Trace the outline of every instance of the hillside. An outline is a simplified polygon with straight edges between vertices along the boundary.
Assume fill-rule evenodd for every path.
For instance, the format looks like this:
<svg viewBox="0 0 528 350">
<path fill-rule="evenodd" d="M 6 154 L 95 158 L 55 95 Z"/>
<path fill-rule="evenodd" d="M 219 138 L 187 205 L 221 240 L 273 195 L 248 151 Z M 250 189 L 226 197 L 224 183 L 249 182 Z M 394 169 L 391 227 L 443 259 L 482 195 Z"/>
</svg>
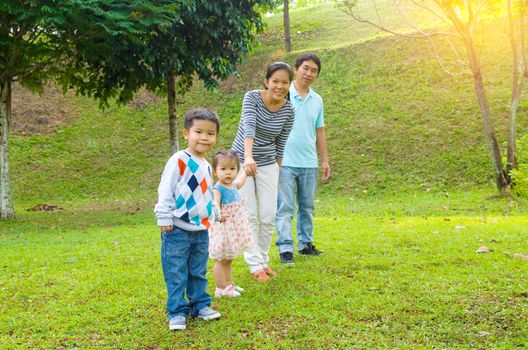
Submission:
<svg viewBox="0 0 528 350">
<path fill-rule="evenodd" d="M 276 59 L 293 63 L 297 54 L 306 50 L 316 51 L 323 61 L 322 72 L 314 87 L 324 97 L 327 132 L 334 175 L 330 183 L 320 186 L 320 195 L 362 196 L 383 193 L 445 191 L 455 189 L 469 189 L 475 186 L 493 187 L 489 157 L 475 98 L 470 75 L 454 77 L 443 72 L 432 55 L 428 42 L 383 35 L 373 28 L 358 24 L 329 4 L 291 12 L 294 52 L 285 55 L 280 42 L 280 14 L 267 18 L 269 28 L 261 37 L 262 45 L 241 69 L 241 79 L 234 78 L 222 83 L 221 89 L 208 93 L 198 83 L 190 93 L 180 99 L 178 110 L 180 117 L 191 107 L 207 106 L 218 112 L 222 119 L 221 137 L 217 148 L 229 147 L 237 127 L 242 97 L 246 90 L 260 88 L 266 65 Z M 67 95 L 67 110 L 71 111 L 58 126 L 43 134 L 30 134 L 16 130 L 12 137 L 10 154 L 15 204 L 23 203 L 24 207 L 43 202 L 108 203 L 112 201 L 134 201 L 151 205 L 161 170 L 168 156 L 167 145 L 166 108 L 163 103 L 152 103 L 141 109 L 114 106 L 104 111 L 97 110 L 97 101 Z M 486 44 L 482 49 L 485 60 L 484 74 L 500 140 L 504 144 L 510 89 L 509 72 L 510 68 L 508 43 L 503 34 L 503 23 L 493 23 L 486 35 Z M 527 105 L 523 100 L 519 112 L 519 133 L 527 131 L 526 115 Z M 446 43 L 438 43 L 439 47 L 448 51 Z"/>
</svg>

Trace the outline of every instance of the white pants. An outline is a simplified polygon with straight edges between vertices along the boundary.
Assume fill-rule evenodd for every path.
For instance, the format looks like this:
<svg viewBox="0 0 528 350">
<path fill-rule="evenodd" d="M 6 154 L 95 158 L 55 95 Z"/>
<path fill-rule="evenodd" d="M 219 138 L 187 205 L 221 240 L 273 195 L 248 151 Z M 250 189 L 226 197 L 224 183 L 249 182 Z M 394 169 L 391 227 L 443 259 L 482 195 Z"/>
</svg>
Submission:
<svg viewBox="0 0 528 350">
<path fill-rule="evenodd" d="M 246 211 L 248 218 L 250 231 L 253 238 L 254 246 L 244 253 L 245 260 L 249 266 L 251 273 L 261 270 L 268 265 L 269 259 L 268 255 L 270 248 L 275 225 L 275 217 L 277 205 L 279 169 L 278 164 L 274 164 L 263 166 L 257 166 L 257 173 L 255 177 L 248 177 L 245 184 L 239 191 L 240 195 L 246 198 L 247 202 L 246 207 Z"/>
</svg>

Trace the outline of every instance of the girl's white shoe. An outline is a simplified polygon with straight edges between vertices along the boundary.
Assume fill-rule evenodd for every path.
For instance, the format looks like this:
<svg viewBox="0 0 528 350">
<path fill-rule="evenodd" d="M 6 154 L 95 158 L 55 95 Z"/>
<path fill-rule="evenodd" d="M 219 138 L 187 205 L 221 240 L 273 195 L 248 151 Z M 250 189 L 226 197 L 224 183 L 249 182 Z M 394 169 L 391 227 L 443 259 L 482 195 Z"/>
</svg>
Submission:
<svg viewBox="0 0 528 350">
<path fill-rule="evenodd" d="M 237 285 L 233 283 L 232 283 L 227 287 L 230 287 L 240 293 L 243 293 L 244 291 L 244 289 Z"/>
<path fill-rule="evenodd" d="M 215 297 L 219 298 L 220 297 L 226 296 L 227 297 L 237 297 L 241 296 L 240 292 L 235 289 L 233 284 L 229 285 L 224 289 L 216 288 L 215 291 Z"/>
</svg>

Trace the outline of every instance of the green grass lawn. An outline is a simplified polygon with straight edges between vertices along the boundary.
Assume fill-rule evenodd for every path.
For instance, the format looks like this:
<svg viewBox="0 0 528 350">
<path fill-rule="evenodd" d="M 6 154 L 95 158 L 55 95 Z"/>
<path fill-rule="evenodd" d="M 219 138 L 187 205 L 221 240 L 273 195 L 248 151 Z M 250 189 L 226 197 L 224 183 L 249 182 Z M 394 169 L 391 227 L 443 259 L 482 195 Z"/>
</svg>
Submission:
<svg viewBox="0 0 528 350">
<path fill-rule="evenodd" d="M 506 349 L 528 347 L 528 288 L 526 281 L 528 261 L 513 257 L 516 253 L 528 254 L 528 219 L 526 202 L 488 197 L 493 193 L 480 190 L 472 192 L 434 193 L 384 197 L 317 197 L 316 244 L 326 254 L 317 258 L 296 257 L 296 265 L 290 268 L 280 267 L 275 247 L 271 252 L 272 264 L 280 274 L 269 284 L 253 282 L 242 259 L 238 258 L 234 265 L 234 279 L 247 290 L 239 299 L 214 299 L 214 305 L 224 316 L 218 321 L 204 322 L 192 320 L 184 332 L 169 332 L 164 312 L 165 290 L 159 259 L 159 236 L 151 210 L 120 209 L 79 209 L 48 213 L 21 212 L 17 221 L 0 226 L 0 253 L 2 257 L 0 285 L 0 341 L 4 348 L 153 348 L 276 349 L 457 348 Z M 474 251 L 485 244 L 492 253 L 480 254 Z"/>
</svg>

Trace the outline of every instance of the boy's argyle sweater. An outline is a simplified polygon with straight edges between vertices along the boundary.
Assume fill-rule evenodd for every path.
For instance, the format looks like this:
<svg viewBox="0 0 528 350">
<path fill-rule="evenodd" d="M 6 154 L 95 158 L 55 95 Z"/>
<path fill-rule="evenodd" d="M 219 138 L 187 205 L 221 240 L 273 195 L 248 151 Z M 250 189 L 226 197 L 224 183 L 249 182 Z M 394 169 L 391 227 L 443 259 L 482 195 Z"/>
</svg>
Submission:
<svg viewBox="0 0 528 350">
<path fill-rule="evenodd" d="M 212 181 L 211 166 L 205 159 L 201 159 L 184 150 L 176 153 L 169 159 L 164 169 L 158 189 L 158 202 L 154 209 L 157 219 L 158 226 L 166 226 L 175 225 L 180 228 L 189 231 L 207 230 L 216 217 L 213 208 Z"/>
</svg>

